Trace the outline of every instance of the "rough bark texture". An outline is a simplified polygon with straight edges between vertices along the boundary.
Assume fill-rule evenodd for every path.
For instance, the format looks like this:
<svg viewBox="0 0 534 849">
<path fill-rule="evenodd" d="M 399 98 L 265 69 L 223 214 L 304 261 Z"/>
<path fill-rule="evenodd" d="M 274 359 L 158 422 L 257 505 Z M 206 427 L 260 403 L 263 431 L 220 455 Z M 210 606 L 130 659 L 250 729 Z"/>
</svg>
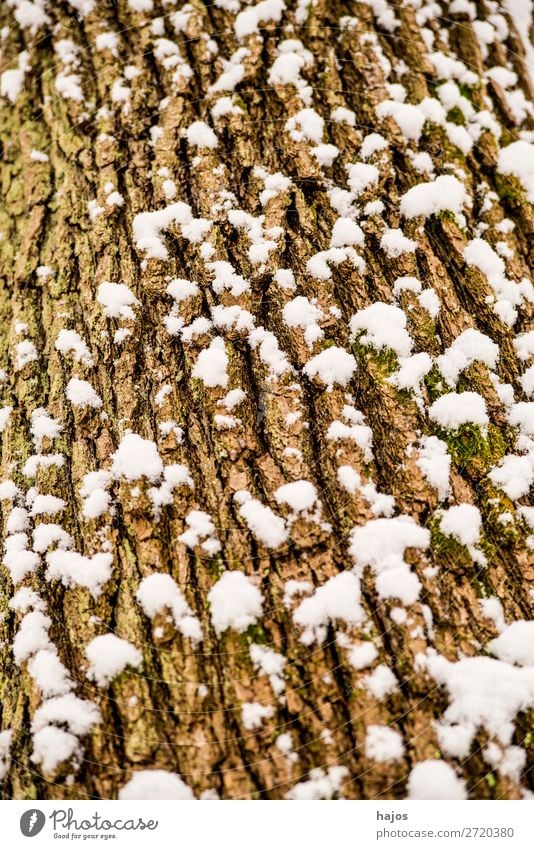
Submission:
<svg viewBox="0 0 534 849">
<path fill-rule="evenodd" d="M 460 375 L 456 391 L 477 391 L 486 400 L 490 426 L 444 433 L 429 419 L 428 406 L 447 388 L 434 367 L 423 382 L 421 399 L 386 380 L 398 368 L 395 354 L 350 339 L 349 318 L 376 300 L 394 304 L 393 283 L 400 276 L 415 276 L 439 295 L 440 312 L 434 319 L 410 290 L 398 296 L 416 352 L 439 356 L 465 328 L 476 327 L 499 345 L 498 377 L 525 400 L 518 377 L 529 363 L 519 358 L 512 342 L 532 321 L 526 299 L 512 328 L 495 315 L 488 278 L 462 258 L 465 245 L 476 235 L 510 246 L 506 275 L 518 284 L 526 275 L 534 221 L 520 181 L 497 171 L 498 153 L 530 125 L 527 113 L 521 126 L 498 82 L 483 78 L 485 68 L 507 64 L 528 101 L 531 92 L 521 37 L 499 3 L 476 3 L 479 21 L 503 13 L 510 31 L 482 49 L 469 15 L 435 11 L 425 23 L 414 6 L 389 4 L 399 25 L 388 33 L 365 4 L 318 1 L 307 6 L 288 1 L 279 21 L 262 20 L 258 31 L 237 40 L 234 12 L 192 0 L 182 31 L 171 22 L 178 6 L 156 4 L 151 12 L 99 1 L 82 16 L 67 2 L 48 3 L 48 21 L 34 32 L 14 21 L 17 5 L 1 4 L 1 68 L 16 68 L 19 51 L 27 49 L 29 65 L 19 97 L 2 100 L 1 115 L 0 301 L 2 402 L 13 409 L 1 438 L 1 471 L 19 487 L 19 507 L 37 491 L 66 501 L 62 515 L 29 516 L 28 538 L 40 523 L 60 523 L 81 555 L 112 551 L 112 576 L 96 599 L 89 590 L 46 577 L 46 553 L 16 587 L 6 566 L 0 567 L 1 729 L 13 731 L 2 787 L 3 798 L 114 798 L 136 770 L 161 769 L 178 773 L 197 796 L 213 790 L 222 798 L 283 798 L 315 768 L 346 767 L 334 793 L 349 798 L 403 798 L 413 765 L 442 755 L 435 727 L 450 698 L 416 659 L 431 648 L 452 661 L 480 654 L 497 632 L 479 600 L 498 596 L 507 621 L 531 618 L 533 567 L 526 525 L 515 504 L 487 475 L 504 455 L 517 453 L 516 435 L 486 365 L 476 361 Z M 348 552 L 350 531 L 377 517 L 361 488 L 351 494 L 338 482 L 337 469 L 345 464 L 395 499 L 395 515 L 405 514 L 432 532 L 429 547 L 407 550 L 405 558 L 422 583 L 421 597 L 399 616 L 400 602 L 378 597 L 373 570 L 362 569 L 363 620 L 356 625 L 332 618 L 323 638 L 305 644 L 293 614 L 304 596 L 284 600 L 285 583 L 297 579 L 317 587 L 354 564 Z M 32 720 L 45 700 L 25 661 L 16 662 L 11 647 L 26 612 L 8 606 L 21 585 L 35 589 L 52 621 L 49 636 L 74 682 L 77 697 L 98 704 L 102 719 L 81 735 L 77 753 L 50 771 L 33 757 Z M 434 95 L 441 78 L 427 55 L 437 49 L 464 62 L 479 80 L 461 89 L 476 111 L 490 109 L 503 130 L 500 141 L 487 129 L 465 155 L 438 124 L 426 122 L 419 145 L 406 141 L 394 118 L 379 119 L 374 108 L 390 96 L 386 85 L 402 83 L 409 104 Z M 80 488 L 87 472 L 110 468 L 113 455 L 128 429 L 156 443 L 163 462 L 187 464 L 195 486 L 180 485 L 155 517 L 147 481 L 112 480 L 110 508 L 95 519 L 83 518 Z M 358 161 L 361 141 L 374 130 L 390 143 L 368 160 L 380 170 L 380 181 L 358 197 L 365 269 L 346 258 L 321 280 L 306 268 L 310 257 L 328 248 L 337 213 L 326 194 L 335 185 L 347 189 L 347 165 Z M 448 506 L 468 502 L 478 506 L 483 520 L 480 546 L 488 565 L 475 562 L 466 546 L 439 531 L 440 500 L 417 464 L 421 435 L 441 436 L 452 458 Z M 200 293 L 181 302 L 175 311 L 185 324 L 236 302 L 276 338 L 292 369 L 275 376 L 245 330 L 211 327 L 187 341 L 165 327 L 174 300 L 165 292 L 171 277 L 196 281 Z M 519 798 L 530 779 L 534 756 L 531 712 L 518 715 L 513 741 L 528 752 L 521 782 L 483 757 L 489 731 L 480 728 L 467 758 L 446 757 L 474 798 Z M 322 140 L 340 149 L 332 165 L 318 163 L 309 140 L 296 141 L 284 125 L 304 105 L 296 86 L 267 80 L 281 41 L 299 38 L 314 60 L 299 75 L 312 89 L 310 104 L 325 120 Z M 447 213 L 404 221 L 399 214 L 399 197 L 426 177 L 416 172 L 409 151 L 430 152 L 437 174 L 455 165 L 473 202 L 462 221 Z M 244 490 L 287 520 L 291 511 L 273 496 L 280 485 L 305 478 L 316 486 L 322 506 L 291 521 L 288 541 L 270 550 L 251 532 L 233 495 Z M 213 225 L 198 243 L 187 239 L 175 223 L 160 235 L 169 258 L 149 258 L 135 244 L 131 226 L 136 215 L 168 206 L 163 180 L 173 179 L 180 199 Z M 207 595 L 225 569 L 244 571 L 263 593 L 263 615 L 245 631 L 213 629 Z M 155 571 L 171 574 L 203 627 L 201 644 L 182 637 L 164 610 L 151 621 L 135 598 L 140 580 Z M 87 677 L 86 646 L 94 637 L 112 632 L 140 649 L 144 662 L 101 687 Z M 358 367 L 347 387 L 306 377 L 304 363 L 332 344 L 353 352 Z M 230 206 L 264 218 L 263 229 L 282 227 L 264 263 L 250 262 L 250 236 L 227 221 Z M 228 360 L 228 387 L 211 387 L 191 375 L 199 355 L 214 336 L 223 336 Z M 283 321 L 283 306 L 298 294 L 318 301 L 323 336 L 309 347 L 302 330 Z M 365 754 L 366 728 L 388 724 L 402 735 L 404 756 L 382 764 Z M 126 283 L 138 299 L 133 318 L 107 318 L 96 292 L 103 281 Z M 363 413 L 373 436 L 372 458 L 352 439 L 327 437 L 348 403 Z M 178 541 L 194 508 L 210 515 L 222 547 L 216 555 Z M 270 647 L 286 658 L 282 698 L 250 660 L 251 644 Z M 237 47 L 246 47 L 243 78 L 232 93 L 208 91 Z M 225 260 L 252 285 L 247 292 L 215 291 L 209 261 Z M 88 345 L 94 367 L 58 351 L 54 345 L 62 329 L 76 330 Z M 72 376 L 89 381 L 104 403 L 101 408 L 73 406 L 65 397 Z M 37 446 L 31 432 L 32 412 L 42 407 L 63 426 L 60 435 Z M 386 225 L 417 241 L 417 251 L 389 258 L 379 244 Z M 193 74 L 178 78 L 157 53 L 157 38 L 173 40 Z M 219 145 L 196 149 L 183 134 L 199 118 L 214 128 Z M 377 699 L 365 678 L 382 663 L 394 673 L 397 688 Z M 264 182 L 255 166 L 289 177 L 291 184 L 261 206 Z M 370 667 L 358 671 L 349 660 L 351 645 L 372 640 L 379 654 Z M 249 701 L 273 708 L 258 728 L 246 728 L 241 707 Z M 39 466 L 33 479 L 21 470 L 34 454 L 63 453 L 64 465 Z M 78 74 L 83 102 L 58 94 L 57 74 Z M 125 101 L 114 101 L 110 92 L 128 64 L 138 70 Z M 240 108 L 215 120 L 209 112 L 223 93 Z M 17 344 L 33 341 L 39 357 L 17 368 Z M 54 49 L 61 39 L 71 39 L 78 49 L 70 67 Z M 230 412 L 219 404 L 229 390 L 241 387 L 246 400 Z M 297 289 L 285 289 L 274 277 L 277 269 L 292 269 Z M 98 33 L 116 32 L 117 49 L 95 49 Z M 330 118 L 340 106 L 355 112 L 355 127 Z M 289 731 L 295 756 L 289 758 L 275 743 Z M 108 205 L 109 183 L 123 196 L 123 205 Z M 383 212 L 363 214 L 367 202 L 381 199 Z M 13 501 L 1 501 L 5 536 Z M 230 429 L 214 417 L 221 413 L 239 419 Z M 494 229 L 505 217 L 516 227 L 507 234 Z M 94 199 L 102 209 L 91 222 L 87 204 Z M 201 242 L 211 242 L 213 256 L 202 255 Z M 48 154 L 45 162 L 30 156 L 34 149 Z M 422 37 L 431 30 L 436 40 L 430 48 Z M 459 108 L 448 120 L 466 123 Z"/>
</svg>

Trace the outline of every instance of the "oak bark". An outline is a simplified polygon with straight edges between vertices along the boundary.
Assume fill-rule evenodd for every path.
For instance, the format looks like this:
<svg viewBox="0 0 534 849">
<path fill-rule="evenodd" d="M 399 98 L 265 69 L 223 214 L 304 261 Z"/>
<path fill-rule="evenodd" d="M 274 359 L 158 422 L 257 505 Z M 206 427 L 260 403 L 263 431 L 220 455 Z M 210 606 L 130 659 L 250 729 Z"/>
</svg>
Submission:
<svg viewBox="0 0 534 849">
<path fill-rule="evenodd" d="M 419 149 L 430 152 L 437 172 L 447 163 L 460 167 L 473 202 L 463 229 L 450 215 L 401 222 L 398 198 L 423 178 L 414 169 L 405 140 L 393 119 L 379 122 L 374 107 L 387 97 L 384 58 L 407 72 L 387 80 L 404 84 L 409 103 L 431 96 L 438 81 L 412 5 L 395 5 L 399 28 L 388 34 L 365 4 L 317 1 L 298 23 L 292 1 L 281 18 L 246 38 L 245 75 L 233 94 L 240 111 L 213 122 L 209 111 L 219 96 L 208 91 L 239 44 L 233 29 L 235 14 L 195 0 L 183 33 L 175 34 L 168 19 L 175 6 L 162 5 L 146 15 L 120 3 L 99 2 L 82 18 L 66 1 L 48 5 L 49 22 L 35 34 L 18 26 L 9 5 L 0 6 L 1 24 L 10 28 L 0 47 L 2 69 L 27 49 L 30 66 L 15 104 L 3 99 L 0 116 L 2 201 L 0 212 L 1 401 L 14 409 L 1 438 L 1 478 L 60 497 L 67 505 L 60 521 L 79 552 L 90 556 L 108 546 L 113 554 L 113 576 L 96 600 L 88 590 L 45 579 L 45 560 L 22 581 L 45 600 L 52 641 L 75 682 L 77 696 L 97 703 L 103 718 L 83 739 L 81 761 L 48 774 L 32 761 L 31 719 L 44 700 L 24 664 L 15 663 L 11 647 L 22 617 L 7 606 L 15 590 L 8 569 L 0 567 L 1 729 L 13 730 L 9 767 L 1 787 L 3 798 L 114 798 L 136 770 L 158 768 L 178 773 L 197 795 L 213 790 L 222 798 L 282 798 L 314 768 L 347 767 L 340 793 L 347 798 L 404 798 L 409 770 L 420 761 L 441 756 L 434 726 L 448 704 L 447 695 L 417 666 L 417 655 L 431 647 L 451 660 L 473 655 L 496 634 L 493 622 L 481 614 L 480 598 L 498 596 L 508 620 L 531 618 L 532 567 L 524 524 L 497 520 L 515 506 L 486 476 L 490 467 L 513 448 L 513 436 L 486 366 L 476 363 L 461 376 L 460 387 L 483 395 L 492 420 L 487 441 L 459 446 L 451 467 L 452 503 L 471 502 L 481 510 L 487 568 L 475 564 L 461 545 L 449 545 L 434 531 L 430 549 L 407 552 L 424 589 L 404 621 L 390 618 L 396 602 L 379 600 L 371 571 L 362 580 L 363 601 L 378 659 L 392 671 L 399 687 L 382 701 L 370 694 L 340 645 L 331 626 L 325 641 L 305 646 L 284 599 L 284 584 L 293 578 L 317 586 L 351 565 L 347 549 L 350 530 L 374 518 L 369 501 L 340 487 L 336 468 L 348 463 L 422 526 L 434 529 L 439 497 L 416 463 L 419 436 L 436 432 L 424 408 L 434 399 L 432 385 L 423 385 L 424 405 L 386 381 L 392 364 L 368 348 L 354 346 L 359 368 L 349 386 L 330 390 L 301 371 L 311 354 L 301 330 L 284 324 L 282 306 L 297 293 L 317 300 L 325 315 L 320 349 L 330 343 L 352 350 L 347 323 L 356 311 L 378 300 L 393 302 L 392 285 L 399 276 L 414 275 L 438 293 L 442 308 L 434 321 L 409 290 L 400 297 L 416 350 L 439 355 L 468 327 L 477 327 L 500 346 L 499 376 L 521 395 L 521 367 L 511 342 L 532 320 L 525 308 L 512 331 L 486 303 L 491 290 L 484 276 L 464 263 L 463 249 L 476 224 L 512 219 L 516 229 L 501 238 L 515 251 L 507 272 L 518 281 L 527 275 L 533 213 L 518 182 L 497 173 L 498 143 L 488 130 L 465 155 L 434 125 L 425 124 Z M 164 321 L 173 304 L 165 289 L 173 277 L 197 281 L 201 293 L 179 306 L 185 325 L 219 305 L 239 304 L 276 337 L 294 370 L 275 379 L 239 330 L 224 332 L 231 384 L 246 391 L 236 428 L 220 429 L 214 419 L 226 390 L 206 386 L 191 375 L 199 352 L 209 344 L 210 332 L 186 343 L 168 333 Z M 365 219 L 364 272 L 347 262 L 332 267 L 332 279 L 320 281 L 307 272 L 307 259 L 328 246 L 336 215 L 326 193 L 333 184 L 346 187 L 346 165 L 357 160 L 362 139 L 373 130 L 384 134 L 390 145 L 380 156 L 380 187 L 357 204 L 381 197 L 385 211 Z M 165 463 L 185 463 L 195 488 L 178 488 L 156 522 L 145 483 L 113 482 L 113 510 L 91 521 L 82 518 L 80 488 L 87 472 L 107 468 L 127 429 L 155 442 Z M 209 236 L 218 260 L 226 260 L 252 284 L 242 297 L 216 292 L 198 246 L 171 226 L 162 236 L 169 260 L 145 259 L 131 236 L 134 215 L 167 206 L 163 168 L 196 215 L 213 221 Z M 312 518 L 295 521 L 288 543 L 272 551 L 256 540 L 240 515 L 233 493 L 244 490 L 282 514 L 273 494 L 284 483 L 301 478 L 315 483 L 330 531 Z M 306 143 L 293 140 L 283 126 L 303 106 L 294 85 L 270 85 L 267 76 L 282 38 L 300 38 L 315 64 L 301 73 L 313 90 L 313 106 L 325 120 L 324 139 L 340 149 L 332 166 L 322 168 Z M 444 15 L 428 21 L 437 48 L 456 56 L 477 73 L 509 59 L 527 98 L 532 95 L 521 40 L 510 18 L 508 38 L 489 44 L 484 58 L 467 15 Z M 214 633 L 206 596 L 224 569 L 240 569 L 256 581 L 264 596 L 264 617 L 247 632 Z M 204 640 L 197 646 L 173 629 L 164 614 L 150 622 L 135 598 L 140 579 L 156 570 L 173 576 L 202 625 Z M 142 650 L 143 668 L 124 672 L 104 689 L 87 678 L 86 645 L 97 635 L 113 632 Z M 480 753 L 488 738 L 480 731 L 469 757 L 453 763 L 473 798 L 519 798 L 520 785 L 489 767 Z M 238 207 L 285 231 L 260 271 L 249 258 L 250 239 L 227 223 L 223 191 L 234 193 Z M 63 452 L 65 465 L 39 468 L 32 481 L 21 470 L 34 451 L 30 415 L 41 407 L 63 424 L 59 437 L 42 442 L 41 453 Z M 327 439 L 328 426 L 341 417 L 348 395 L 373 432 L 373 461 L 352 441 Z M 365 756 L 365 730 L 374 723 L 398 729 L 406 746 L 402 759 L 381 765 Z M 501 88 L 482 80 L 468 92 L 477 110 L 490 103 L 502 126 L 501 147 L 517 138 L 518 129 Z M 223 547 L 216 557 L 177 541 L 193 508 L 209 513 Z M 54 46 L 62 38 L 74 40 L 84 103 L 59 96 L 54 82 L 62 65 Z M 96 296 L 102 281 L 125 282 L 138 298 L 134 320 L 107 318 Z M 285 700 L 277 699 L 266 675 L 257 674 L 250 659 L 250 643 L 266 645 L 285 655 Z M 157 17 L 193 71 L 180 85 L 155 56 L 152 20 Z M 73 375 L 89 381 L 103 400 L 102 410 L 76 408 L 65 400 L 65 387 Z M 60 355 L 54 344 L 64 328 L 77 330 L 90 349 L 94 368 Z M 416 252 L 389 259 L 378 246 L 386 223 L 418 241 Z M 218 147 L 196 151 L 182 133 L 199 118 L 216 128 Z M 258 198 L 264 187 L 255 166 L 290 177 L 291 186 L 261 207 Z M 528 751 L 523 785 L 527 787 L 534 756 L 531 713 L 520 714 L 514 740 Z M 138 69 L 127 104 L 112 101 L 111 88 L 128 64 Z M 247 731 L 241 715 L 245 701 L 273 707 L 260 728 Z M 17 369 L 16 346 L 26 338 L 35 344 L 39 358 Z M 292 269 L 298 289 L 289 295 L 274 279 L 277 268 Z M 117 51 L 94 49 L 96 35 L 109 30 L 118 33 Z M 276 747 L 277 736 L 290 731 L 296 758 L 290 760 Z M 333 108 L 354 110 L 356 126 L 330 120 Z M 108 182 L 124 197 L 122 206 L 106 205 Z M 496 192 L 492 205 L 482 209 L 483 185 Z M 87 204 L 94 199 L 104 211 L 91 221 Z M 33 149 L 47 153 L 46 162 L 30 158 Z M 4 531 L 11 505 L 1 502 Z M 363 636 L 356 628 L 347 632 L 354 643 Z M 165 434 L 158 425 L 172 421 L 176 425 Z M 116 342 L 120 327 L 131 334 Z"/>
</svg>

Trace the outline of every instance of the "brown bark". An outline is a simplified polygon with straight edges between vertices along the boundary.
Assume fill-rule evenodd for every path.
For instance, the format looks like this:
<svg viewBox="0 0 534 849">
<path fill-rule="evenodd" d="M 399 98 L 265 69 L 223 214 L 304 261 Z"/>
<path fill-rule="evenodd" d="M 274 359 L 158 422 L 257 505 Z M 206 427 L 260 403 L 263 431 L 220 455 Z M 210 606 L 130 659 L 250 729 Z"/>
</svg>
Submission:
<svg viewBox="0 0 534 849">
<path fill-rule="evenodd" d="M 477 362 L 461 376 L 460 385 L 485 397 L 491 421 L 488 439 L 453 454 L 451 503 L 471 502 L 481 509 L 487 568 L 478 567 L 460 544 L 448 544 L 433 530 L 431 547 L 406 554 L 424 589 L 403 623 L 390 617 L 398 602 L 379 600 L 371 570 L 362 579 L 363 626 L 330 625 L 325 640 L 305 646 L 291 614 L 301 599 L 284 604 L 284 584 L 293 578 L 317 586 L 350 566 L 349 531 L 374 518 L 368 498 L 349 494 L 337 481 L 337 467 L 349 464 L 423 527 L 435 528 L 439 499 L 417 465 L 419 437 L 437 432 L 426 411 L 436 389 L 424 384 L 424 405 L 386 381 L 392 361 L 369 348 L 354 346 L 359 368 L 348 387 L 326 388 L 301 372 L 306 362 L 329 343 L 351 350 L 348 326 L 352 314 L 375 301 L 393 302 L 392 285 L 399 276 L 414 275 L 438 293 L 442 308 L 434 321 L 410 291 L 400 296 L 415 350 L 438 356 L 468 327 L 477 327 L 499 345 L 498 375 L 522 397 L 513 335 L 527 330 L 532 317 L 525 305 L 512 331 L 487 304 L 491 289 L 484 275 L 465 264 L 462 253 L 478 222 L 486 222 L 489 242 L 505 241 L 514 252 L 506 271 L 516 282 L 527 275 L 533 213 L 518 182 L 497 173 L 498 142 L 488 130 L 465 156 L 435 124 L 425 124 L 420 149 L 429 150 L 438 174 L 447 163 L 459 167 L 473 203 L 464 229 L 449 215 L 405 222 L 399 216 L 399 197 L 424 178 L 414 170 L 402 132 L 392 118 L 379 122 L 374 107 L 388 97 L 386 82 L 402 82 L 411 104 L 432 95 L 438 80 L 412 7 L 391 4 L 401 25 L 392 34 L 382 30 L 367 5 L 317 1 L 300 24 L 290 1 L 280 23 L 268 22 L 242 42 L 249 52 L 234 99 L 241 111 L 213 122 L 209 111 L 220 95 L 208 91 L 237 47 L 233 13 L 194 0 L 184 32 L 174 32 L 167 4 L 145 15 L 120 2 L 99 2 L 83 18 L 66 2 L 48 5 L 49 22 L 34 34 L 19 27 L 6 3 L 0 14 L 9 31 L 1 46 L 1 67 L 17 67 L 17 53 L 28 49 L 30 68 L 15 104 L 2 100 L 0 241 L 2 403 L 14 408 L 2 437 L 2 479 L 64 499 L 67 506 L 59 521 L 83 555 L 111 550 L 114 572 L 97 600 L 88 590 L 45 579 L 46 559 L 21 582 L 39 593 L 52 620 L 50 638 L 74 680 L 77 697 L 97 703 L 103 719 L 82 737 L 79 763 L 68 762 L 49 773 L 33 761 L 31 723 L 44 698 L 24 663 L 15 663 L 11 647 L 23 616 L 7 606 L 15 590 L 7 567 L 1 566 L 1 730 L 13 730 L 9 767 L 1 787 L 4 798 L 114 798 L 135 770 L 160 768 L 180 774 L 196 795 L 215 790 L 221 798 L 282 798 L 314 768 L 347 767 L 340 793 L 348 798 L 405 798 L 408 772 L 418 761 L 441 756 L 434 724 L 448 706 L 448 696 L 415 661 L 430 647 L 451 660 L 476 655 L 497 632 L 478 604 L 482 597 L 498 596 L 508 621 L 531 618 L 532 563 L 525 526 L 511 501 L 486 475 L 516 441 L 486 366 Z M 345 260 L 324 281 L 309 274 L 305 263 L 328 245 L 336 217 L 326 192 L 334 185 L 346 188 L 346 165 L 357 161 L 361 141 L 371 130 L 383 133 L 390 146 L 370 161 L 380 166 L 380 186 L 357 199 L 358 208 L 380 197 L 385 212 L 365 218 L 364 272 Z M 108 467 L 127 429 L 156 442 L 164 464 L 185 463 L 195 487 L 178 487 L 156 522 L 145 483 L 112 482 L 113 510 L 91 521 L 82 518 L 80 488 L 85 474 Z M 162 236 L 169 260 L 145 259 L 131 236 L 135 214 L 167 207 L 160 168 L 176 183 L 177 197 L 213 224 L 208 236 L 216 254 L 252 283 L 241 297 L 212 289 L 213 278 L 198 248 L 173 225 Z M 206 332 L 188 343 L 168 334 L 164 321 L 173 304 L 165 289 L 173 276 L 198 282 L 200 294 L 181 303 L 179 313 L 186 325 L 219 304 L 238 304 L 276 336 L 293 369 L 276 379 L 240 330 Z M 269 85 L 268 74 L 283 38 L 300 38 L 315 64 L 301 73 L 313 90 L 312 105 L 325 120 L 324 140 L 340 148 L 332 167 L 320 167 L 307 142 L 294 141 L 283 126 L 303 106 L 294 85 Z M 280 485 L 301 478 L 314 482 L 322 502 L 322 520 L 299 517 L 287 543 L 272 551 L 254 538 L 232 497 L 242 489 L 284 516 L 273 494 Z M 457 57 L 476 73 L 510 59 L 526 97 L 531 93 L 520 40 L 509 18 L 510 36 L 483 55 L 470 21 L 444 12 L 425 26 L 435 34 L 434 48 Z M 264 616 L 245 633 L 213 631 L 207 595 L 224 569 L 239 569 L 256 581 L 264 596 Z M 202 644 L 185 639 L 161 613 L 151 623 L 135 598 L 140 580 L 156 570 L 172 575 L 203 627 Z M 144 666 L 127 670 L 103 689 L 87 678 L 86 646 L 94 637 L 111 631 L 141 649 Z M 446 758 L 465 779 L 471 798 L 519 798 L 520 786 L 483 762 L 487 732 L 480 731 L 467 759 Z M 223 192 L 235 193 L 236 206 L 285 231 L 261 270 L 249 258 L 250 237 L 228 224 Z M 32 411 L 42 406 L 63 428 L 56 440 L 44 440 L 41 453 L 64 453 L 65 465 L 40 468 L 32 481 L 21 470 L 35 450 L 30 431 Z M 282 309 L 295 294 L 318 299 L 325 337 L 310 352 L 301 329 L 286 326 Z M 223 335 L 229 360 L 229 387 L 210 388 L 192 376 L 193 366 L 213 335 Z M 491 108 L 502 125 L 501 148 L 517 138 L 519 130 L 500 86 L 482 81 L 467 92 L 476 109 Z M 370 461 L 353 441 L 327 439 L 328 427 L 341 418 L 348 397 L 372 430 L 374 458 Z M 380 764 L 365 756 L 365 730 L 374 723 L 399 730 L 406 750 L 401 760 Z M 177 541 L 193 508 L 209 513 L 223 547 L 216 557 Z M 106 318 L 96 295 L 102 281 L 125 282 L 138 298 L 134 320 Z M 64 67 L 54 48 L 61 38 L 73 40 L 84 103 L 58 96 L 54 80 Z M 277 699 L 267 677 L 252 667 L 250 644 L 267 645 L 285 656 L 285 700 Z M 193 71 L 179 84 L 156 56 L 152 20 L 157 17 Z M 76 330 L 90 347 L 94 369 L 59 353 L 54 344 L 64 328 Z M 103 400 L 102 410 L 74 408 L 64 396 L 72 376 L 88 380 Z M 390 260 L 378 246 L 386 224 L 417 240 L 417 251 Z M 227 391 L 237 386 L 247 392 L 234 429 L 220 429 L 214 418 Z M 371 669 L 353 669 L 338 631 L 345 631 L 352 645 L 372 638 L 379 654 Z M 362 679 L 381 663 L 391 669 L 399 687 L 381 701 L 368 692 Z M 190 148 L 182 133 L 198 118 L 213 126 L 220 142 L 214 150 Z M 258 194 L 265 188 L 254 166 L 290 177 L 291 186 L 261 207 Z M 529 712 L 519 717 L 514 742 L 528 751 L 523 786 L 528 786 L 534 753 Z M 127 104 L 112 101 L 111 89 L 127 64 L 138 69 Z M 273 713 L 255 730 L 245 728 L 241 706 L 248 701 L 270 706 Z M 36 344 L 38 359 L 16 369 L 16 345 L 27 338 Z M 118 34 L 117 55 L 94 47 L 99 32 Z M 273 276 L 280 267 L 293 270 L 298 290 L 283 290 Z M 331 111 L 340 105 L 356 112 L 356 127 L 330 120 Z M 275 746 L 279 735 L 290 731 L 296 758 L 290 760 Z M 109 181 L 124 198 L 123 206 L 107 206 L 105 186 Z M 182 440 L 158 427 L 169 420 L 184 430 Z M 493 228 L 506 216 L 517 226 L 504 236 Z M 95 198 L 104 211 L 90 222 L 87 203 Z M 485 211 L 483 185 L 498 194 Z M 394 66 L 388 80 L 378 50 Z M 218 56 L 211 55 L 206 34 L 218 42 Z M 132 332 L 120 343 L 113 338 L 119 327 Z M 30 159 L 32 149 L 46 152 L 48 161 Z M 1 501 L 4 529 L 12 505 Z M 515 517 L 508 526 L 497 519 L 504 511 Z M 40 265 L 54 269 L 51 277 L 36 274 Z M 151 127 L 164 131 L 154 143 Z"/>
</svg>

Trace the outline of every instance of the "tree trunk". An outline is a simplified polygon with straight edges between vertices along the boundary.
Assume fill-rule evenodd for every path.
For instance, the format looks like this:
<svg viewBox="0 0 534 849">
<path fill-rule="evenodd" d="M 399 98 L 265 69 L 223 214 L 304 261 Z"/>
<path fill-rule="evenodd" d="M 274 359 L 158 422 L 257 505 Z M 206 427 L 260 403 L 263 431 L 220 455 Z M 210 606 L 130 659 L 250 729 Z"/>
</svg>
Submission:
<svg viewBox="0 0 534 849">
<path fill-rule="evenodd" d="M 164 0 L 25 4 L 2 3 L 2 204 L 0 208 L 2 453 L 1 679 L 0 769 L 3 798 L 81 799 L 171 793 L 207 798 L 403 798 L 418 795 L 416 764 L 447 763 L 432 792 L 481 798 L 521 798 L 531 781 L 534 758 L 532 658 L 518 659 L 518 640 L 506 654 L 507 625 L 532 616 L 532 514 L 525 510 L 532 473 L 529 353 L 532 349 L 528 255 L 533 226 L 527 162 L 532 136 L 531 85 L 524 60 L 528 26 L 510 18 L 505 2 L 437 5 L 271 0 L 256 7 L 234 2 L 175 4 Z M 407 190 L 446 175 L 420 203 Z M 152 769 L 178 774 L 181 783 L 149 774 Z M 159 584 L 146 578 L 160 573 L 174 580 Z M 380 301 L 386 312 L 362 312 Z M 470 683 L 476 706 L 465 705 Z"/>
</svg>

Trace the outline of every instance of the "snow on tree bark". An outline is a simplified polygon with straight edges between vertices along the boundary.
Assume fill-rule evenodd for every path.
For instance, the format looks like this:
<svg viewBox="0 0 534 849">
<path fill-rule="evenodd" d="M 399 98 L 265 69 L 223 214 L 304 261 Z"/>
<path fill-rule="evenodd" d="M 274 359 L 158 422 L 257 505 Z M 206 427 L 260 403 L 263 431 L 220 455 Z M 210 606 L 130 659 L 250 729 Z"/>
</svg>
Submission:
<svg viewBox="0 0 534 849">
<path fill-rule="evenodd" d="M 532 237 L 533 111 L 525 42 L 505 3 L 356 3 L 265 0 L 261 3 L 86 2 L 24 3 L 14 0 L 0 8 L 2 189 L 0 211 L 1 511 L 5 556 L 0 571 L 0 778 L 3 798 L 308 798 L 403 798 L 427 792 L 449 797 L 520 798 L 532 784 L 534 669 L 525 647 L 532 604 L 532 512 L 527 503 L 534 476 L 532 406 L 532 292 L 528 262 Z"/>
</svg>

